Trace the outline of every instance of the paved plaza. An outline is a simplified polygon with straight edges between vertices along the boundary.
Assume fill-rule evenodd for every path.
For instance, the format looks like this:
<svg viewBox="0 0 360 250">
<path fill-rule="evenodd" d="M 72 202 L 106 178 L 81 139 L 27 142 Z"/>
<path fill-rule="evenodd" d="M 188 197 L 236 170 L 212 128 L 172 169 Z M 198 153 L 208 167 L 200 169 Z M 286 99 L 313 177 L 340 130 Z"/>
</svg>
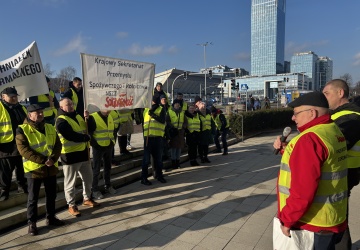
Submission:
<svg viewBox="0 0 360 250">
<path fill-rule="evenodd" d="M 237 249 L 245 250 L 250 249 L 267 250 L 272 249 L 272 220 L 276 212 L 276 180 L 280 159 L 280 155 L 273 155 L 272 143 L 279 133 L 264 133 L 233 145 L 229 147 L 229 155 L 210 154 L 211 163 L 197 167 L 190 167 L 189 161 L 181 164 L 183 168 L 165 173 L 165 177 L 168 183 L 163 184 L 151 178 L 152 186 L 143 186 L 138 181 L 117 189 L 118 193 L 112 196 L 106 195 L 99 208 L 87 208 L 79 206 L 82 216 L 78 218 L 71 217 L 66 210 L 59 211 L 57 216 L 66 222 L 65 226 L 57 228 L 45 226 L 45 219 L 38 221 L 39 236 L 28 236 L 26 225 L 0 236 L 0 249 L 7 249 L 172 249 L 197 249 Z M 350 205 L 350 227 L 355 250 L 360 248 L 360 216 L 356 215 L 360 208 L 360 186 L 353 189 Z M 138 147 L 142 146 L 141 137 L 132 137 L 133 146 Z"/>
</svg>

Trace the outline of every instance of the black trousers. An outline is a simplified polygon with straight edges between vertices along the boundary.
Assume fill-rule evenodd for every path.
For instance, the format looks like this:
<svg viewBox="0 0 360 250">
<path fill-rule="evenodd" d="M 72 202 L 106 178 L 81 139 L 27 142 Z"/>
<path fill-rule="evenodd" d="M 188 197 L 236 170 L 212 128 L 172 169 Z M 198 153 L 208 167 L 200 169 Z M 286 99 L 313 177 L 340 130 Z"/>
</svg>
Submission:
<svg viewBox="0 0 360 250">
<path fill-rule="evenodd" d="M 127 135 L 120 135 L 122 136 L 118 136 L 118 144 L 120 149 L 120 153 L 123 153 L 127 151 L 126 146 L 127 148 Z"/>
<path fill-rule="evenodd" d="M 209 145 L 198 145 L 198 152 L 201 159 L 207 158 L 209 149 Z"/>
<path fill-rule="evenodd" d="M 100 170 L 103 161 L 104 165 L 104 169 L 103 173 L 104 181 L 106 186 L 110 186 L 111 184 L 110 180 L 111 174 L 111 159 L 112 148 L 110 147 L 105 147 L 102 149 L 97 149 L 93 147 L 92 149 L 93 155 L 93 165 L 92 163 L 93 174 L 92 191 L 95 192 L 95 191 L 99 191 L 98 185 Z"/>
<path fill-rule="evenodd" d="M 147 137 L 144 137 L 144 152 L 142 164 L 142 173 L 141 175 L 142 179 L 146 179 L 148 176 L 148 167 L 150 163 L 150 155 L 153 158 L 155 167 L 155 175 L 158 179 L 163 177 L 162 168 L 163 170 L 162 154 L 163 148 L 162 144 L 163 142 L 163 138 L 159 136 L 155 136 L 157 137 L 149 137 L 147 140 Z"/>
<path fill-rule="evenodd" d="M 28 189 L 29 195 L 28 193 L 27 213 L 27 217 L 29 222 L 37 222 L 38 214 L 38 209 L 37 205 L 38 203 L 39 193 L 42 182 L 44 183 L 45 190 L 46 196 L 46 218 L 51 218 L 55 217 L 55 203 L 57 192 L 57 188 L 56 175 L 45 178 L 27 178 L 28 184 Z"/>
<path fill-rule="evenodd" d="M 186 142 L 188 146 L 188 150 L 189 160 L 191 161 L 196 160 L 197 156 L 198 143 L 199 137 L 199 133 L 194 131 L 195 132 L 189 133 L 186 136 Z"/>
<path fill-rule="evenodd" d="M 15 171 L 17 183 L 20 186 L 25 186 L 26 184 L 26 179 L 24 176 L 24 172 L 22 158 L 21 156 L 11 156 L 13 157 L 1 158 L 0 159 L 0 187 L 4 192 L 8 194 L 10 190 L 13 172 L 15 168 Z"/>
</svg>

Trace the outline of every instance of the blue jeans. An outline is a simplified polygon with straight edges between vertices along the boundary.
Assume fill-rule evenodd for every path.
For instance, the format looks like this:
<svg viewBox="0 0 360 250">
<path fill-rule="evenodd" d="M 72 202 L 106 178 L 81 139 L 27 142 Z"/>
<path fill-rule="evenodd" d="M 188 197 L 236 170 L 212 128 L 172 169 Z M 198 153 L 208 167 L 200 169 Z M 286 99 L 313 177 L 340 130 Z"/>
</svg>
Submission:
<svg viewBox="0 0 360 250">
<path fill-rule="evenodd" d="M 156 137 L 144 137 L 144 149 L 142 165 L 142 171 L 141 178 L 143 179 L 147 179 L 148 175 L 148 167 L 150 163 L 150 154 L 153 158 L 155 167 L 156 176 L 157 178 L 161 178 L 163 177 L 162 173 L 163 165 L 162 159 L 163 147 L 163 138 L 158 136 Z"/>
<path fill-rule="evenodd" d="M 178 160 L 180 159 L 181 149 L 179 148 L 170 148 L 171 154 L 171 160 Z"/>
<path fill-rule="evenodd" d="M 222 131 L 217 130 L 215 135 L 214 137 L 214 141 L 217 149 L 220 150 L 221 150 L 220 144 L 219 141 L 219 137 L 221 134 L 221 139 L 224 150 L 224 152 L 226 152 L 228 151 L 227 138 L 228 130 L 230 129 L 226 128 Z"/>
</svg>

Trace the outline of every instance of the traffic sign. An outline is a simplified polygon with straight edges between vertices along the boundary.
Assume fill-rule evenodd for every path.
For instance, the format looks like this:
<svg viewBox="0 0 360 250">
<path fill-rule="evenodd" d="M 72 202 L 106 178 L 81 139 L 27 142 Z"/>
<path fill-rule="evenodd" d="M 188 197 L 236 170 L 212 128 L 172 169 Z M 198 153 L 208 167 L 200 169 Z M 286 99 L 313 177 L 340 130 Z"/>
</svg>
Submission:
<svg viewBox="0 0 360 250">
<path fill-rule="evenodd" d="M 241 90 L 243 91 L 247 91 L 248 89 L 248 85 L 246 84 L 241 84 Z"/>
</svg>

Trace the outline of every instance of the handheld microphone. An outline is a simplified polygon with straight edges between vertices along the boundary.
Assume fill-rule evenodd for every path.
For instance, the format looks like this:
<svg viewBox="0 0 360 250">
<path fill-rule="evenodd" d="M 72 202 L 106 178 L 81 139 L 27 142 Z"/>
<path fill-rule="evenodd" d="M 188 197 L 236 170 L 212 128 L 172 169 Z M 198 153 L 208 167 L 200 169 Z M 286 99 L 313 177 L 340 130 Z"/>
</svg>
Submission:
<svg viewBox="0 0 360 250">
<path fill-rule="evenodd" d="M 284 130 L 282 135 L 280 139 L 281 142 L 285 142 L 287 138 L 290 134 L 291 133 L 291 129 L 290 127 L 286 127 Z M 273 153 L 276 155 L 280 152 L 280 149 L 274 149 Z"/>
</svg>

